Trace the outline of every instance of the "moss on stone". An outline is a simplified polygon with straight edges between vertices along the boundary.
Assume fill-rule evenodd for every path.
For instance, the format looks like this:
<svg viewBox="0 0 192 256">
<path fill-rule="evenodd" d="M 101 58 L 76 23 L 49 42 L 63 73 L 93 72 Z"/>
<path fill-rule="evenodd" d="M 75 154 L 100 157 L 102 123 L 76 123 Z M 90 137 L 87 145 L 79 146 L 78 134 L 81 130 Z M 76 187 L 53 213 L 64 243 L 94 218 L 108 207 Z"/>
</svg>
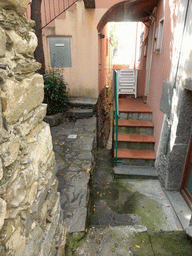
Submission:
<svg viewBox="0 0 192 256">
<path fill-rule="evenodd" d="M 188 256 L 192 255 L 192 242 L 191 244 L 185 232 L 184 231 L 164 232 L 166 231 L 162 232 L 154 232 L 149 236 L 151 236 L 151 240 L 154 250 L 154 251 L 159 253 L 159 255 L 167 255 L 165 256 L 172 255 L 183 255 Z"/>
<path fill-rule="evenodd" d="M 76 233 L 69 234 L 68 232 L 67 237 L 65 248 L 65 252 L 67 256 L 71 256 L 74 255 L 75 252 L 77 248 L 81 246 L 82 242 L 83 243 L 86 236 L 86 232 L 74 232 Z"/>
</svg>

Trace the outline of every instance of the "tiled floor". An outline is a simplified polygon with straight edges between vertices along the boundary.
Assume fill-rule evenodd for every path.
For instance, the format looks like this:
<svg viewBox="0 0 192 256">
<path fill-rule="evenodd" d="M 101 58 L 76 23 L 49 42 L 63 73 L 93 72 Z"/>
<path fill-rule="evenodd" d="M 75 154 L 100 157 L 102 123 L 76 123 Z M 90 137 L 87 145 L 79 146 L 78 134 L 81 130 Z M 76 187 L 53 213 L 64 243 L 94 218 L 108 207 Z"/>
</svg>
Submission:
<svg viewBox="0 0 192 256">
<path fill-rule="evenodd" d="M 155 159 L 155 155 L 153 151 L 143 150 L 136 150 L 122 149 L 118 149 L 117 157 L 120 158 L 138 159 L 150 159 L 154 160 Z"/>
<path fill-rule="evenodd" d="M 151 110 L 147 104 L 144 104 L 142 99 L 140 98 L 119 98 L 119 112 L 132 112 L 147 113 L 151 113 Z"/>
</svg>

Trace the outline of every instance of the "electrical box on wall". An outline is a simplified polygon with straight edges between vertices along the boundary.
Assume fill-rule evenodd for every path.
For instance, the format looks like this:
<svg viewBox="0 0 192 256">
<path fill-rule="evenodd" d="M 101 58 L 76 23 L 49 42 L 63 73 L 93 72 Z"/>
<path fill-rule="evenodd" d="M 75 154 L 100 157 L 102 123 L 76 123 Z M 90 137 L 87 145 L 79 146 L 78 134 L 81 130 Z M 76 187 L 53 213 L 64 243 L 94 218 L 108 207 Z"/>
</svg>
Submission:
<svg viewBox="0 0 192 256">
<path fill-rule="evenodd" d="M 71 38 L 69 37 L 50 37 L 49 40 L 50 58 L 51 63 L 51 67 L 55 67 L 59 68 L 66 67 L 71 67 Z"/>
<path fill-rule="evenodd" d="M 156 52 L 160 52 L 162 47 L 163 35 L 164 22 L 164 18 L 162 18 L 159 22 L 159 26 L 156 30 L 155 40 L 156 38 L 155 50 Z"/>
</svg>

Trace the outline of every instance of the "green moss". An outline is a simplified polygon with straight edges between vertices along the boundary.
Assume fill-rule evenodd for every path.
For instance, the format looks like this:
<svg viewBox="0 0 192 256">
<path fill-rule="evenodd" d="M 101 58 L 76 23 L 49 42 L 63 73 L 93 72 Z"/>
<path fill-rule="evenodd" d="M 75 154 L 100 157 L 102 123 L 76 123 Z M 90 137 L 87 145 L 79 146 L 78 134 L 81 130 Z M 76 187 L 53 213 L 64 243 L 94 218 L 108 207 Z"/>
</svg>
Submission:
<svg viewBox="0 0 192 256">
<path fill-rule="evenodd" d="M 65 252 L 67 256 L 71 256 L 74 255 L 75 252 L 77 248 L 81 246 L 84 241 L 84 240 L 86 236 L 86 232 L 75 232 L 77 233 L 69 234 L 68 232 L 67 237 L 67 241 L 65 247 Z"/>
<path fill-rule="evenodd" d="M 133 185 L 127 180 L 120 179 L 118 180 L 114 180 L 109 184 L 104 184 L 103 188 L 98 188 L 94 187 L 92 190 L 92 209 L 90 219 L 90 224 L 98 223 L 97 219 L 101 213 L 105 211 L 105 208 L 101 205 L 105 203 L 113 212 L 121 214 L 135 214 L 141 217 L 142 224 L 147 226 L 149 234 L 154 230 L 161 230 L 163 225 L 166 223 L 166 216 L 165 216 L 161 206 L 155 201 L 134 189 Z M 142 179 L 134 180 L 139 183 L 143 181 Z"/>
<path fill-rule="evenodd" d="M 179 232 L 167 232 L 163 231 L 165 232 L 160 232 L 156 233 L 156 232 L 151 234 L 151 240 L 153 247 L 154 251 L 160 253 L 157 255 L 181 255 L 190 256 L 192 251 L 192 243 L 190 243 L 188 238 L 185 232 L 177 231 Z"/>
<path fill-rule="evenodd" d="M 154 253 L 151 246 L 150 238 L 147 232 L 140 232 L 142 233 L 138 233 L 133 236 L 132 235 L 130 250 L 131 250 L 133 255 L 142 255 L 153 256 L 154 254 Z"/>
</svg>

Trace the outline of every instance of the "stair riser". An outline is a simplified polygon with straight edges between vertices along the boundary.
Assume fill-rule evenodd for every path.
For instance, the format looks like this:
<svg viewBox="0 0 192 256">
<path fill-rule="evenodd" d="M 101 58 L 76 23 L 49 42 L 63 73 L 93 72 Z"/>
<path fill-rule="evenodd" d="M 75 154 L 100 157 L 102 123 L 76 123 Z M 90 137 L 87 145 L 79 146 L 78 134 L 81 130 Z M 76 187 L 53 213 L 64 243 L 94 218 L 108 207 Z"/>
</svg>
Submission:
<svg viewBox="0 0 192 256">
<path fill-rule="evenodd" d="M 152 114 L 150 113 L 128 113 L 122 112 L 118 115 L 120 116 L 120 120 L 136 120 L 151 121 L 152 119 Z"/>
<path fill-rule="evenodd" d="M 93 116 L 93 110 L 91 109 L 71 109 L 66 112 L 66 117 L 68 118 L 81 119 L 85 118 L 89 118 Z"/>
<path fill-rule="evenodd" d="M 138 166 L 145 166 L 154 167 L 154 164 L 155 160 L 151 160 L 137 159 L 122 159 L 122 163 L 123 165 Z"/>
<path fill-rule="evenodd" d="M 119 127 L 118 129 L 119 133 L 124 134 L 138 134 L 149 135 L 153 135 L 153 128 L 151 127 Z"/>
<path fill-rule="evenodd" d="M 150 150 L 154 151 L 154 143 L 139 143 L 135 142 L 137 143 L 133 142 L 135 143 L 125 142 L 118 142 L 118 149 L 129 149 L 144 150 Z"/>
</svg>

